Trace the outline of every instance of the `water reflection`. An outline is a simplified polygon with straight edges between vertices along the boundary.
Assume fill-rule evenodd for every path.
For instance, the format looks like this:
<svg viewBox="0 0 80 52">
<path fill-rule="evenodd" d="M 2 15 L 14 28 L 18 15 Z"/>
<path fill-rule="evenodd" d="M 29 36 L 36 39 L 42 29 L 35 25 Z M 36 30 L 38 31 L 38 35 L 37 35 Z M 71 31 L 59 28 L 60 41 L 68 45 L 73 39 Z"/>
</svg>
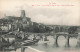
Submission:
<svg viewBox="0 0 80 52">
<path fill-rule="evenodd" d="M 59 38 L 58 36 L 58 44 L 60 47 L 64 47 L 65 46 L 67 41 L 65 37 L 64 36 L 60 36 Z"/>
<path fill-rule="evenodd" d="M 68 52 L 72 52 L 72 50 L 77 52 L 78 50 L 79 52 L 79 48 L 78 48 L 74 45 L 77 45 L 77 39 L 73 38 L 70 39 L 70 46 L 72 47 L 65 47 L 66 41 L 66 39 L 62 36 L 58 38 L 58 41 L 59 47 L 56 47 L 55 44 L 55 40 L 52 36 L 48 36 L 48 40 L 50 41 L 44 41 L 40 40 L 39 42 L 35 44 L 30 46 L 31 47 L 38 50 L 46 52 L 60 52 L 61 51 L 62 52 L 67 51 Z M 22 47 L 18 48 L 15 50 L 6 50 L 9 52 L 21 52 L 21 48 Z M 31 52 L 38 52 L 29 48 L 25 48 L 24 52 L 28 52 L 26 51 Z M 14 47 L 16 46 L 11 46 Z M 4 49 L 3 51 L 5 51 Z M 8 48 L 9 48 L 9 47 L 8 46 Z"/>
</svg>

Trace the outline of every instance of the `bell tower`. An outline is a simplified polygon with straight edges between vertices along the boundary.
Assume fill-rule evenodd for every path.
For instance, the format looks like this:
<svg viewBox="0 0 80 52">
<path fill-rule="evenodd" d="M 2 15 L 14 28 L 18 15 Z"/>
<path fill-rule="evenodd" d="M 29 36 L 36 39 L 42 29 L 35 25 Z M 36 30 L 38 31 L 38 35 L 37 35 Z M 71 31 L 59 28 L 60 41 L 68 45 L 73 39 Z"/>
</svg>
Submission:
<svg viewBox="0 0 80 52">
<path fill-rule="evenodd" d="M 26 17 L 25 12 L 25 10 L 21 10 L 21 17 Z"/>
</svg>

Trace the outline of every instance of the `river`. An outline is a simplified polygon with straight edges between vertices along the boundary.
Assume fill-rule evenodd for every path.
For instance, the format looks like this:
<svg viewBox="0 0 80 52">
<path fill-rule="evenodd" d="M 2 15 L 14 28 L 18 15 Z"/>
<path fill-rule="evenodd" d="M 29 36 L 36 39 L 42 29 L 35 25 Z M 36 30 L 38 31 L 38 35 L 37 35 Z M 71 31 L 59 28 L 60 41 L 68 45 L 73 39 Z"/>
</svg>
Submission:
<svg viewBox="0 0 80 52">
<path fill-rule="evenodd" d="M 69 47 L 65 47 L 66 41 L 65 37 L 61 36 L 58 38 L 58 41 L 59 47 L 55 47 L 55 43 L 54 45 L 55 40 L 52 36 L 48 36 L 48 40 L 50 41 L 43 41 L 41 40 L 37 43 L 33 45 L 29 46 L 24 46 L 28 48 L 25 48 L 24 52 L 80 52 L 80 48 L 78 48 L 76 47 L 77 43 L 77 39 L 75 38 L 71 38 L 70 41 L 70 47 L 68 48 Z M 20 48 L 15 51 L 14 50 L 9 52 L 21 52 L 21 48 Z"/>
</svg>

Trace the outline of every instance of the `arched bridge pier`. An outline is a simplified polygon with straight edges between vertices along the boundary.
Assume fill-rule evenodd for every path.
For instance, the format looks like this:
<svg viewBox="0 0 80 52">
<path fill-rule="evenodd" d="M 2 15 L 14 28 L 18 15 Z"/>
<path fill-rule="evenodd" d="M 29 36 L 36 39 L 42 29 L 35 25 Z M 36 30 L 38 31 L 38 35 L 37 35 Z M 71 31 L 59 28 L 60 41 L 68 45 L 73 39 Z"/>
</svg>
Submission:
<svg viewBox="0 0 80 52">
<path fill-rule="evenodd" d="M 58 44 L 58 39 L 60 36 L 64 36 L 66 40 L 65 48 L 66 47 L 70 47 L 70 38 L 77 38 L 79 34 L 70 34 L 60 33 L 62 34 L 58 33 L 28 33 L 29 35 L 33 35 L 35 39 L 37 36 L 40 36 L 43 40 L 42 36 L 44 36 L 44 41 L 49 39 L 46 38 L 49 36 L 53 36 L 54 40 L 55 38 L 55 43 L 54 43 L 56 47 L 60 46 Z"/>
<path fill-rule="evenodd" d="M 67 47 L 71 47 L 70 46 L 69 42 L 70 38 L 77 38 L 78 36 L 78 34 L 55 34 L 55 38 L 54 36 L 55 40 L 55 46 L 58 47 L 59 45 L 58 44 L 58 40 L 59 36 L 64 36 L 65 37 L 67 41 L 65 46 Z"/>
</svg>

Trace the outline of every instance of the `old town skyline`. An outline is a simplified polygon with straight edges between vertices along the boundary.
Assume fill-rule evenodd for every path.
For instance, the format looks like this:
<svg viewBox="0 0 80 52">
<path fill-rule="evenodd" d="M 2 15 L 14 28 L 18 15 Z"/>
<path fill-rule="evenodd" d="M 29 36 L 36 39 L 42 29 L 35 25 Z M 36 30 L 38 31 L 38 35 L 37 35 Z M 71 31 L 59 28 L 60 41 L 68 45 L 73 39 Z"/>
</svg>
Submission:
<svg viewBox="0 0 80 52">
<path fill-rule="evenodd" d="M 1 18 L 2 15 L 2 19 L 5 14 L 8 16 L 20 16 L 20 11 L 22 6 L 23 8 L 21 9 L 24 9 L 26 13 L 26 16 L 31 18 L 32 20 L 33 21 L 38 23 L 42 23 L 50 25 L 67 25 L 80 26 L 79 21 L 80 23 L 79 7 L 78 8 L 79 4 L 77 1 L 73 2 L 75 1 L 71 2 L 73 3 L 66 1 L 66 3 L 63 1 L 57 2 L 59 1 L 55 2 L 57 1 L 52 1 L 53 2 L 57 3 L 58 4 L 72 4 L 75 6 L 59 6 L 61 7 L 57 6 L 53 6 L 55 7 L 51 6 L 50 7 L 48 6 L 44 6 L 46 7 L 40 6 L 41 7 L 35 6 L 31 6 L 35 4 L 36 1 L 36 4 L 40 4 L 41 5 L 46 4 L 50 2 L 52 2 L 49 0 L 50 1 L 43 0 L 45 1 L 40 2 L 36 0 L 33 2 L 31 0 L 26 2 L 26 0 L 25 1 L 25 2 L 21 0 L 20 1 L 16 1 L 16 4 L 15 1 L 12 0 L 8 2 L 4 2 L 6 1 L 5 0 L 1 1 L 0 18 Z"/>
</svg>

